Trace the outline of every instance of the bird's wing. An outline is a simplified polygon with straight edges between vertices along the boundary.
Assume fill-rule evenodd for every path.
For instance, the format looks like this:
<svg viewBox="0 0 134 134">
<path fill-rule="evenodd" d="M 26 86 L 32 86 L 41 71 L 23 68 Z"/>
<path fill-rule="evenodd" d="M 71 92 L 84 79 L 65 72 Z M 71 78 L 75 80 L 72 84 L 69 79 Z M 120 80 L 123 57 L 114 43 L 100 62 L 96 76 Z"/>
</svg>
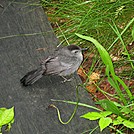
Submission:
<svg viewBox="0 0 134 134">
<path fill-rule="evenodd" d="M 77 58 L 75 57 L 71 57 L 70 59 L 70 57 L 63 54 L 62 56 L 60 52 L 60 54 L 58 53 L 57 52 L 55 56 L 55 54 L 50 56 L 44 60 L 43 60 L 41 64 L 42 67 L 45 71 L 44 70 L 44 74 L 58 74 L 66 70 L 70 69 L 74 66 L 75 66 L 76 63 L 74 61 L 78 62 L 77 61 Z"/>
<path fill-rule="evenodd" d="M 44 70 L 45 70 L 44 74 L 58 74 L 63 71 L 67 69 L 67 66 L 62 64 L 61 63 L 58 56 L 54 57 L 53 56 L 49 56 L 48 58 L 43 61 L 42 61 L 41 65 Z"/>
</svg>

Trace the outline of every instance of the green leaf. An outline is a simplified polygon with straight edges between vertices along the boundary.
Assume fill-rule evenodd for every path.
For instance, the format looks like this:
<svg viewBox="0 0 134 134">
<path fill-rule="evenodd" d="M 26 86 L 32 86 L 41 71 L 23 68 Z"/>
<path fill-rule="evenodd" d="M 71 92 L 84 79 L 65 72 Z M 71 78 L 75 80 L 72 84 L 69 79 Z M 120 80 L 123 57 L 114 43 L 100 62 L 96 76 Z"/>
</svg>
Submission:
<svg viewBox="0 0 134 134">
<path fill-rule="evenodd" d="M 129 114 L 134 117 L 134 113 L 131 109 L 124 106 L 123 108 L 122 106 L 121 112 L 124 112 L 125 114 Z"/>
<path fill-rule="evenodd" d="M 75 33 L 77 36 L 83 39 L 90 41 L 95 45 L 98 50 L 100 54 L 101 58 L 105 65 L 109 65 L 109 70 L 112 74 L 116 74 L 114 72 L 114 68 L 112 62 L 112 61 L 107 51 L 106 50 L 98 41 L 91 37 L 82 35 L 77 33 Z"/>
<path fill-rule="evenodd" d="M 108 77 L 108 81 L 112 87 L 114 87 L 116 90 L 118 87 L 118 86 L 113 79 L 109 76 Z M 119 90 L 118 94 L 120 92 Z"/>
<path fill-rule="evenodd" d="M 113 113 L 110 111 L 103 111 L 99 113 L 104 117 L 108 116 L 109 115 Z"/>
<path fill-rule="evenodd" d="M 100 55 L 103 62 L 107 68 L 106 72 L 108 75 L 109 77 L 109 72 L 112 76 L 113 80 L 111 79 L 109 79 L 112 84 L 116 90 L 116 91 L 118 94 L 118 95 L 125 105 L 127 105 L 127 101 L 124 96 L 119 86 L 118 82 L 120 82 L 125 89 L 128 94 L 128 95 L 130 98 L 131 99 L 132 99 L 132 95 L 131 92 L 127 91 L 129 90 L 128 88 L 123 81 L 120 81 L 122 80 L 118 78 L 120 77 L 117 77 L 114 71 L 114 69 L 112 61 L 110 57 L 110 56 L 106 50 L 98 41 L 91 37 L 82 35 L 77 33 L 75 33 L 77 36 L 83 39 L 87 40 L 91 42 L 95 45 L 98 50 Z"/>
<path fill-rule="evenodd" d="M 134 128 L 134 122 L 133 122 L 126 120 L 123 122 L 124 126 L 125 126 L 129 128 Z"/>
<path fill-rule="evenodd" d="M 130 109 L 126 107 L 123 107 L 121 110 L 121 112 L 125 112 L 123 113 L 128 114 L 130 111 Z"/>
<path fill-rule="evenodd" d="M 134 41 L 134 26 L 133 24 L 132 33 L 132 37 Z"/>
<path fill-rule="evenodd" d="M 108 126 L 109 126 L 110 123 L 112 123 L 112 119 L 108 117 L 102 117 L 101 119 L 100 117 L 99 123 L 100 129 L 101 131 Z"/>
<path fill-rule="evenodd" d="M 133 96 L 130 90 L 129 91 L 129 87 L 125 84 L 123 80 L 122 80 L 117 76 L 115 76 L 117 81 L 121 84 L 127 93 L 128 97 L 129 95 L 130 100 L 133 100 Z"/>
<path fill-rule="evenodd" d="M 96 112 L 89 112 L 85 114 L 80 117 L 85 118 L 91 120 L 96 120 L 102 117 L 103 117 L 100 113 Z"/>
<path fill-rule="evenodd" d="M 6 109 L 7 108 L 0 108 L 0 117 L 2 114 Z"/>
<path fill-rule="evenodd" d="M 116 102 L 112 102 L 118 107 L 124 107 L 122 105 Z"/>
<path fill-rule="evenodd" d="M 124 123 L 118 120 L 114 120 L 113 123 L 113 125 L 119 125 Z"/>
<path fill-rule="evenodd" d="M 0 111 L 0 127 L 2 127 L 2 126 L 7 124 L 11 122 L 13 120 L 14 116 L 14 107 L 13 107 L 9 109 L 1 108 Z"/>
<path fill-rule="evenodd" d="M 124 119 L 119 116 L 117 118 L 113 120 L 113 125 L 118 125 L 123 124 Z"/>
<path fill-rule="evenodd" d="M 100 104 L 106 111 L 110 111 L 115 114 L 120 115 L 121 113 L 117 106 L 111 101 L 107 100 L 100 100 L 100 101 L 96 103 Z"/>
<path fill-rule="evenodd" d="M 123 111 L 125 114 L 130 113 L 134 118 L 134 113 L 130 108 L 126 106 L 122 106 L 122 105 L 116 102 L 112 102 L 117 106 L 120 107 L 121 111 L 120 109 L 121 114 Z"/>
<path fill-rule="evenodd" d="M 11 127 L 11 126 L 14 122 L 14 118 L 13 121 L 12 119 L 10 123 L 8 123 L 6 130 L 6 131 L 10 131 Z"/>
</svg>

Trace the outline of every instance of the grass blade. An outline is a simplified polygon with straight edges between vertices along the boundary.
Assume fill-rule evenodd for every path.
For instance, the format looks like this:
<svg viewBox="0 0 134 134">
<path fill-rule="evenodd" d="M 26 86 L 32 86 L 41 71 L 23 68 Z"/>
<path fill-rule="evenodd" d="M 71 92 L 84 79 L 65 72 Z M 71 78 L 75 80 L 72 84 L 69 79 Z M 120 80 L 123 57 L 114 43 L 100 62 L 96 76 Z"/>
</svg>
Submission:
<svg viewBox="0 0 134 134">
<path fill-rule="evenodd" d="M 116 76 L 116 73 L 115 75 L 113 64 L 111 59 L 107 51 L 106 50 L 98 41 L 91 37 L 86 36 L 76 33 L 77 36 L 83 39 L 87 40 L 91 42 L 95 45 L 99 52 L 102 60 L 106 67 L 109 71 L 106 72 L 111 73 L 113 80 L 113 81 L 116 86 L 116 87 L 115 89 L 118 94 L 118 95 L 121 99 L 125 105 L 127 105 L 127 101 L 124 96 L 120 88 L 117 80 L 118 76 Z M 129 94 L 128 94 L 131 99 L 132 99 L 132 96 L 130 92 Z M 108 74 L 107 74 L 108 76 L 110 75 Z M 125 85 L 125 83 L 122 84 Z M 129 90 L 128 87 L 127 89 Z M 126 85 L 125 87 L 127 87 Z"/>
</svg>

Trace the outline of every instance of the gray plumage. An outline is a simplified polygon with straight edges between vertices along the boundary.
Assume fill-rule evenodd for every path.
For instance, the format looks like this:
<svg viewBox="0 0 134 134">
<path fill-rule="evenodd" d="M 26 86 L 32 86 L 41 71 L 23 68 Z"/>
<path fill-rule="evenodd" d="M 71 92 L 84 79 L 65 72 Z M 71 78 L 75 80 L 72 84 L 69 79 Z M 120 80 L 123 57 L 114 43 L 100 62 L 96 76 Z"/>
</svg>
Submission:
<svg viewBox="0 0 134 134">
<path fill-rule="evenodd" d="M 49 56 L 47 59 L 43 60 L 43 61 L 39 67 L 39 68 L 36 69 L 32 71 L 27 73 L 20 81 L 24 86 L 27 86 L 32 84 L 38 80 L 44 75 L 54 75 L 65 76 L 70 75 L 76 71 L 79 67 L 81 63 L 83 60 L 82 49 L 78 46 L 74 45 L 71 45 L 67 46 L 60 48 L 54 52 L 54 54 Z"/>
</svg>

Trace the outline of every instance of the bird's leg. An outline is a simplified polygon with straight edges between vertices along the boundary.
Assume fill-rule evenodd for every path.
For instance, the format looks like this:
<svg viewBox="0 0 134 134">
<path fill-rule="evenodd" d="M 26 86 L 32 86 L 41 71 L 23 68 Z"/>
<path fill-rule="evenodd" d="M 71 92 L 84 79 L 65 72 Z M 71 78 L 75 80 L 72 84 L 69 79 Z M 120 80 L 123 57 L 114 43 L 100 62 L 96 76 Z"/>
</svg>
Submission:
<svg viewBox="0 0 134 134">
<path fill-rule="evenodd" d="M 72 78 L 67 79 L 66 77 L 62 76 L 61 76 L 64 80 L 63 79 L 62 83 L 68 82 L 72 80 Z"/>
</svg>

